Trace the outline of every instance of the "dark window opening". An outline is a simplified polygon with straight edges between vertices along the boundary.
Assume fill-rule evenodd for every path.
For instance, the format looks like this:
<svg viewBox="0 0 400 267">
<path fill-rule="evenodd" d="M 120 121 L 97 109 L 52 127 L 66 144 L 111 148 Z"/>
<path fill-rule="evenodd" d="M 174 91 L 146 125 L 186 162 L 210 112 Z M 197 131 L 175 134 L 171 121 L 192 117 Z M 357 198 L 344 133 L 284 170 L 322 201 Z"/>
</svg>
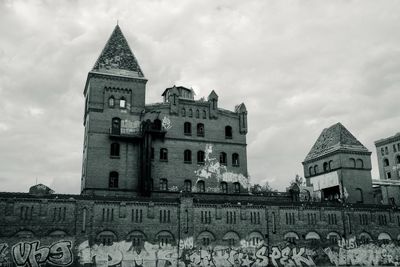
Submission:
<svg viewBox="0 0 400 267">
<path fill-rule="evenodd" d="M 203 111 L 203 119 L 206 119 L 207 117 L 207 113 L 204 109 Z"/>
<path fill-rule="evenodd" d="M 161 130 L 162 124 L 161 120 L 160 119 L 156 119 L 155 121 L 154 119 L 154 129 L 157 130 Z"/>
<path fill-rule="evenodd" d="M 193 110 L 191 109 L 189 109 L 189 117 L 193 117 Z"/>
<path fill-rule="evenodd" d="M 204 164 L 205 160 L 205 156 L 204 151 L 198 151 L 197 154 L 197 163 L 200 164 Z"/>
<path fill-rule="evenodd" d="M 228 192 L 228 186 L 226 182 L 221 182 L 220 187 L 221 185 L 221 192 L 225 194 L 229 193 Z"/>
<path fill-rule="evenodd" d="M 204 124 L 200 123 L 198 124 L 197 125 L 197 136 L 202 137 L 204 137 Z"/>
<path fill-rule="evenodd" d="M 185 192 L 191 192 L 192 190 L 192 184 L 190 180 L 185 180 L 184 183 L 184 188 Z"/>
<path fill-rule="evenodd" d="M 232 165 L 235 166 L 239 166 L 239 154 L 235 153 L 233 154 L 232 155 Z"/>
<path fill-rule="evenodd" d="M 160 190 L 163 191 L 167 191 L 168 189 L 168 180 L 164 178 L 162 179 L 160 179 Z"/>
<path fill-rule="evenodd" d="M 189 150 L 185 150 L 184 153 L 184 163 L 186 163 L 191 164 L 192 162 L 192 152 Z"/>
<path fill-rule="evenodd" d="M 119 157 L 120 155 L 120 144 L 118 143 L 113 143 L 111 144 L 110 155 L 112 157 Z"/>
<path fill-rule="evenodd" d="M 118 188 L 118 180 L 119 176 L 118 172 L 112 171 L 114 172 L 110 172 L 109 177 L 109 188 Z"/>
<path fill-rule="evenodd" d="M 191 135 L 191 123 L 189 122 L 185 122 L 184 125 L 184 135 Z"/>
<path fill-rule="evenodd" d="M 112 121 L 112 134 L 114 134 L 119 135 L 120 133 L 121 124 L 121 120 L 118 118 L 113 118 Z"/>
<path fill-rule="evenodd" d="M 227 157 L 225 152 L 221 152 L 220 155 L 220 164 L 225 165 L 227 165 Z"/>
<path fill-rule="evenodd" d="M 168 150 L 165 148 L 161 148 L 160 151 L 160 161 L 168 161 Z"/>
<path fill-rule="evenodd" d="M 198 182 L 197 183 L 197 188 L 198 192 L 205 192 L 205 183 L 204 181 L 200 181 Z"/>
<path fill-rule="evenodd" d="M 324 172 L 327 172 L 329 170 L 329 166 L 327 162 L 324 162 L 323 164 L 323 168 Z"/>
<path fill-rule="evenodd" d="M 200 118 L 200 113 L 198 109 L 196 111 L 196 118 Z"/>
<path fill-rule="evenodd" d="M 232 139 L 232 127 L 230 126 L 226 126 L 225 129 L 225 138 L 228 139 Z"/>
<path fill-rule="evenodd" d="M 182 108 L 181 113 L 184 118 L 186 116 L 186 112 L 185 108 Z"/>
<path fill-rule="evenodd" d="M 389 161 L 386 157 L 383 161 L 383 165 L 386 167 L 389 166 Z"/>
<path fill-rule="evenodd" d="M 240 184 L 238 182 L 234 182 L 236 183 L 233 183 L 234 189 L 234 193 L 240 193 Z"/>
<path fill-rule="evenodd" d="M 154 147 L 151 147 L 150 156 L 151 160 L 154 160 L 155 154 L 155 152 Z"/>
</svg>

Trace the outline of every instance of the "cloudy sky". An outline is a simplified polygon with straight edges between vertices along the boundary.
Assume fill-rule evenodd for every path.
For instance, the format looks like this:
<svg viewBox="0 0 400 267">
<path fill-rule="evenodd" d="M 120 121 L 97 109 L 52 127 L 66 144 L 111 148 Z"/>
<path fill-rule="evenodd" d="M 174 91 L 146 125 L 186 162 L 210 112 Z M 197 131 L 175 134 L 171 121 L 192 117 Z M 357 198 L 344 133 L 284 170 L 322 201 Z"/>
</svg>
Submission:
<svg viewBox="0 0 400 267">
<path fill-rule="evenodd" d="M 276 189 L 283 190 L 296 173 L 303 175 L 301 163 L 323 128 L 340 121 L 372 152 L 373 178 L 378 178 L 374 141 L 400 132 L 400 1 L 281 1 L 214 1 L 10 1 L 2 0 L 0 7 L 0 191 L 25 191 L 38 180 L 60 193 L 79 193 L 82 154 L 84 98 L 82 94 L 87 73 L 92 67 L 116 24 L 117 19 L 148 80 L 146 103 L 159 102 L 164 88 L 176 84 L 195 88 L 198 97 L 207 96 L 213 88 L 219 94 L 221 107 L 232 110 L 237 103 L 245 102 L 249 111 L 248 166 L 253 183 L 268 181 Z"/>
</svg>

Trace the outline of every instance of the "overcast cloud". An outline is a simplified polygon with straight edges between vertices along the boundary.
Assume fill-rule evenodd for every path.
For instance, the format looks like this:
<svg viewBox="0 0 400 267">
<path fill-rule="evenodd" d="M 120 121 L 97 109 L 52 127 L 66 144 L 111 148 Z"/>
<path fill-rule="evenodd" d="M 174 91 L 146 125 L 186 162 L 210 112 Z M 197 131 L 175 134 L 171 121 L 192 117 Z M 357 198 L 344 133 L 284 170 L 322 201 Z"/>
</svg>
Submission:
<svg viewBox="0 0 400 267">
<path fill-rule="evenodd" d="M 249 112 L 248 155 L 248 168 L 253 182 L 269 181 L 274 188 L 283 190 L 297 173 L 303 176 L 302 162 L 323 128 L 340 121 L 372 152 L 373 178 L 378 178 L 374 141 L 400 132 L 400 1 L 231 1 L 186 1 L 0 1 L 0 191 L 26 191 L 37 179 L 60 193 L 80 193 L 80 183 L 83 134 L 84 84 L 87 76 L 116 24 L 117 20 L 148 80 L 146 103 L 161 102 L 161 94 L 165 88 L 175 84 L 194 88 L 198 97 L 207 96 L 213 88 L 219 96 L 221 107 L 232 110 L 237 103 L 245 102 Z"/>
</svg>

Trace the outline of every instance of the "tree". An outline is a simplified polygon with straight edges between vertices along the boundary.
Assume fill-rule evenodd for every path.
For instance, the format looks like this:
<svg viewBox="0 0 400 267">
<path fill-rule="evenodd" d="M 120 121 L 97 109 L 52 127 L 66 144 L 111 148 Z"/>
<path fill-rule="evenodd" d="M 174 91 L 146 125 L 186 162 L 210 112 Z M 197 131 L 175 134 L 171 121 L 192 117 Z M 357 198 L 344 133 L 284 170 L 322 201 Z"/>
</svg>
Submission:
<svg viewBox="0 0 400 267">
<path fill-rule="evenodd" d="M 304 178 L 300 176 L 297 174 L 296 173 L 294 180 L 293 179 L 290 183 L 290 188 L 294 185 L 296 185 L 300 187 L 300 186 L 304 186 L 305 184 Z"/>
<path fill-rule="evenodd" d="M 264 195 L 271 192 L 275 192 L 278 190 L 274 190 L 269 184 L 268 181 L 264 183 L 264 185 L 257 184 L 253 184 L 250 188 L 250 192 L 253 194 L 258 195 Z"/>
</svg>

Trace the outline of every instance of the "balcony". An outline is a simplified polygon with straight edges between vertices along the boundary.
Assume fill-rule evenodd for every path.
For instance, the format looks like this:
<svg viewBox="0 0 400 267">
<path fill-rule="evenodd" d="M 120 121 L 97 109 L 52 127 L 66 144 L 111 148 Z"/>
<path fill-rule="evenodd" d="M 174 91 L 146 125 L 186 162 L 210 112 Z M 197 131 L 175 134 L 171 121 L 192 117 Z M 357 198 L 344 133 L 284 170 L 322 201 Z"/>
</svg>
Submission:
<svg viewBox="0 0 400 267">
<path fill-rule="evenodd" d="M 120 128 L 110 128 L 109 131 L 110 137 L 115 138 L 129 140 L 140 140 L 142 137 L 142 132 L 140 128 L 128 128 L 122 127 Z"/>
</svg>

